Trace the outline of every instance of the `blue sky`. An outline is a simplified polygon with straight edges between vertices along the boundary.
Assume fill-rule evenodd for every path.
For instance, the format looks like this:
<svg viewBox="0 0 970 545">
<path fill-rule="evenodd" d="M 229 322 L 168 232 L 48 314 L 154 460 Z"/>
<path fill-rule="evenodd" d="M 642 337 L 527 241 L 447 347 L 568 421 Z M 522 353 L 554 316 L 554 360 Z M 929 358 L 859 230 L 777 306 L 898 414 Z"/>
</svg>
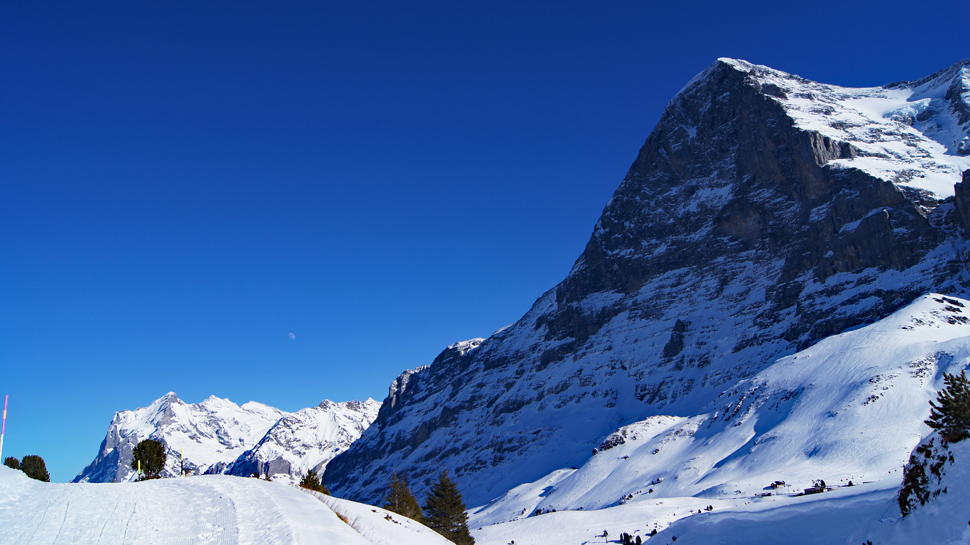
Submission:
<svg viewBox="0 0 970 545">
<path fill-rule="evenodd" d="M 5 2 L 0 12 L 0 393 L 12 397 L 3 456 L 43 455 L 55 481 L 68 481 L 93 459 L 114 412 L 144 406 L 171 390 L 190 403 L 212 395 L 295 410 L 329 399 L 383 398 L 398 372 L 427 363 L 454 341 L 487 335 L 514 321 L 567 274 L 601 212 L 670 98 L 693 76 L 721 56 L 741 58 L 828 83 L 863 87 L 921 77 L 967 57 L 967 5 L 946 0 L 931 12 L 909 2 L 747 3 L 699 2 L 658 6 L 648 2 L 61 2 Z"/>
</svg>

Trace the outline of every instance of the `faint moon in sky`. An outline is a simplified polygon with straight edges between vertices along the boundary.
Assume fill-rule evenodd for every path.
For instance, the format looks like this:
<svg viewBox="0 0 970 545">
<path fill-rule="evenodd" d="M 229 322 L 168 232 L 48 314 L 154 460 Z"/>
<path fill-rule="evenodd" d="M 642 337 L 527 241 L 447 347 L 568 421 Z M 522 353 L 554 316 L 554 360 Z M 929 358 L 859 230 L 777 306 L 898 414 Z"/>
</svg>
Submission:
<svg viewBox="0 0 970 545">
<path fill-rule="evenodd" d="M 288 335 L 291 340 L 295 340 L 295 334 L 291 332 Z"/>
</svg>

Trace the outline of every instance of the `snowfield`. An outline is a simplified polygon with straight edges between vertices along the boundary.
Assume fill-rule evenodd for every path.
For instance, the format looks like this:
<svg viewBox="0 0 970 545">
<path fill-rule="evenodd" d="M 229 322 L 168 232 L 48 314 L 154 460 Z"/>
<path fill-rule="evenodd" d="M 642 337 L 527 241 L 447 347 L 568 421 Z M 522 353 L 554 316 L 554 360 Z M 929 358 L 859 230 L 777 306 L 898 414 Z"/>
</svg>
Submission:
<svg viewBox="0 0 970 545">
<path fill-rule="evenodd" d="M 908 543 L 922 535 L 939 537 L 926 543 L 969 543 L 970 491 L 970 445 L 955 445 L 956 461 L 943 483 L 952 491 L 902 520 L 895 499 L 910 452 L 932 430 L 922 422 L 930 415 L 929 402 L 943 385 L 943 372 L 960 373 L 970 363 L 970 301 L 930 293 L 877 323 L 830 337 L 801 352 L 778 359 L 764 371 L 729 388 L 704 414 L 656 417 L 624 426 L 605 438 L 596 452 L 580 468 L 558 470 L 535 482 L 520 485 L 489 504 L 471 510 L 469 525 L 480 545 L 605 542 L 604 529 L 612 542 L 623 532 L 646 538 L 655 528 L 659 533 L 650 543 L 672 543 L 726 544 L 783 543 Z M 822 494 L 800 495 L 819 478 L 831 489 Z M 933 523 L 934 513 L 946 514 L 947 524 Z M 771 488 L 774 481 L 785 481 L 785 486 Z"/>
<path fill-rule="evenodd" d="M 212 544 L 300 545 L 321 544 L 373 545 L 378 544 L 423 545 L 443 545 L 449 542 L 434 532 L 408 519 L 378 508 L 309 493 L 295 487 L 248 478 L 214 475 L 164 479 L 138 483 L 78 484 L 52 484 L 31 480 L 19 471 L 0 466 L 0 544 L 137 544 L 141 545 Z"/>
</svg>

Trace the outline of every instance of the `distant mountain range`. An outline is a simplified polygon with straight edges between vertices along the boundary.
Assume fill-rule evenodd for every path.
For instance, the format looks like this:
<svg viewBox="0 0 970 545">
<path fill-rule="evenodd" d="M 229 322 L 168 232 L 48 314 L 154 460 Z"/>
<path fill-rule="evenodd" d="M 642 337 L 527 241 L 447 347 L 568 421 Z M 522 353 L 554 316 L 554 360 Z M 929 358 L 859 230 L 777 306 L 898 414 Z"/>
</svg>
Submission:
<svg viewBox="0 0 970 545">
<path fill-rule="evenodd" d="M 321 471 L 333 456 L 349 447 L 375 418 L 380 404 L 372 399 L 339 403 L 324 401 L 318 406 L 290 413 L 255 402 L 239 405 L 213 396 L 200 403 L 188 404 L 180 400 L 175 393 L 168 393 L 147 407 L 117 412 L 95 459 L 72 482 L 121 482 L 131 480 L 135 472 L 131 467 L 132 451 L 139 441 L 152 438 L 166 445 L 167 461 L 163 476 L 178 476 L 183 469 L 190 474 L 219 473 L 249 476 L 258 473 L 297 479 L 310 468 Z"/>
</svg>

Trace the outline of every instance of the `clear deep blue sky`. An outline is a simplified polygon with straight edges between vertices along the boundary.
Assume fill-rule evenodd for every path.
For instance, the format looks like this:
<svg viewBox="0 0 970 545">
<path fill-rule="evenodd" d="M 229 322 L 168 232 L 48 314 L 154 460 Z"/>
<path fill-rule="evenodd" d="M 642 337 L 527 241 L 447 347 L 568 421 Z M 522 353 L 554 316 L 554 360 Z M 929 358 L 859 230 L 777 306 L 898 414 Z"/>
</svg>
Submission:
<svg viewBox="0 0 970 545">
<path fill-rule="evenodd" d="M 487 335 L 514 321 L 567 274 L 598 217 L 670 98 L 693 76 L 721 56 L 741 58 L 828 83 L 868 86 L 921 77 L 969 56 L 966 4 L 948 0 L 923 9 L 910 1 L 785 3 L 517 2 L 4 2 L 0 13 L 0 393 L 12 397 L 3 456 L 42 455 L 57 482 L 69 480 L 93 459 L 115 411 L 145 406 L 170 390 L 192 403 L 214 394 L 241 403 L 254 400 L 293 411 L 326 399 L 383 398 L 398 372 L 427 363 L 454 341 Z"/>
</svg>

